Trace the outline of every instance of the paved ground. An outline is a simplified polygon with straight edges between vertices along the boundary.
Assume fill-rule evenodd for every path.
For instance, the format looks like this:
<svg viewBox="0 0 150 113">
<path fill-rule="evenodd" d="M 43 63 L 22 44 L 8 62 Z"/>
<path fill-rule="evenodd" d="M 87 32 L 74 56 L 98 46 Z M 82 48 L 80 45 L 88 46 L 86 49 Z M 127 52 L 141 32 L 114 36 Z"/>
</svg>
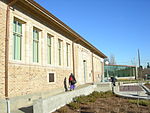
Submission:
<svg viewBox="0 0 150 113">
<path fill-rule="evenodd" d="M 144 98 L 142 99 L 149 98 L 150 99 L 150 97 L 147 96 L 149 95 L 147 95 L 145 90 L 141 88 L 138 84 L 125 84 L 127 85 L 118 86 L 120 87 L 116 86 L 114 87 L 118 87 L 116 91 L 117 91 L 116 94 L 118 94 L 122 96 L 128 97 L 132 97 L 130 98 L 135 97 L 139 97 Z M 33 113 L 33 106 L 28 106 L 30 107 L 19 108 L 21 109 L 11 112 L 12 113 Z M 84 85 L 79 86 L 75 89 L 78 89 L 89 86 L 90 85 L 92 84 L 86 84 Z M 102 85 L 108 85 L 105 83 L 100 83 L 102 84 L 98 84 L 103 87 L 105 87 Z M 63 91 L 62 93 L 64 93 Z"/>
<path fill-rule="evenodd" d="M 140 87 L 136 85 L 135 86 L 133 85 L 127 85 L 125 86 L 120 86 L 119 89 L 121 91 L 128 91 L 126 92 L 131 91 L 142 91 L 144 90 Z"/>
<path fill-rule="evenodd" d="M 146 99 L 150 99 L 150 96 L 146 94 L 148 93 L 147 92 L 142 86 L 142 84 L 139 85 L 138 83 L 132 83 L 128 84 L 122 84 L 120 87 L 119 85 L 117 89 L 116 87 L 115 93 L 120 96 L 130 98 L 135 98 Z"/>
</svg>

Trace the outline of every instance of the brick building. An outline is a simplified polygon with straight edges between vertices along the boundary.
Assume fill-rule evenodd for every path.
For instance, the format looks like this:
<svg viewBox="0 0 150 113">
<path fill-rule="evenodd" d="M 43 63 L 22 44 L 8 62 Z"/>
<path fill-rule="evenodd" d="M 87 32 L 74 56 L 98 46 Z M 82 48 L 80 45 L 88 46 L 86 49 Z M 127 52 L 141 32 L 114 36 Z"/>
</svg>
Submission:
<svg viewBox="0 0 150 113">
<path fill-rule="evenodd" d="M 104 72 L 104 59 L 106 56 L 100 51 L 87 41 L 65 24 L 60 20 L 38 4 L 32 0 L 0 0 L 0 98 L 3 99 L 8 97 L 11 98 L 18 96 L 22 97 L 28 95 L 40 94 L 43 93 L 50 92 L 56 89 L 63 89 L 63 83 L 65 76 L 68 80 L 69 73 L 74 73 L 76 77 L 77 81 L 77 85 L 79 85 L 87 83 L 91 83 L 99 81 L 103 78 Z"/>
</svg>

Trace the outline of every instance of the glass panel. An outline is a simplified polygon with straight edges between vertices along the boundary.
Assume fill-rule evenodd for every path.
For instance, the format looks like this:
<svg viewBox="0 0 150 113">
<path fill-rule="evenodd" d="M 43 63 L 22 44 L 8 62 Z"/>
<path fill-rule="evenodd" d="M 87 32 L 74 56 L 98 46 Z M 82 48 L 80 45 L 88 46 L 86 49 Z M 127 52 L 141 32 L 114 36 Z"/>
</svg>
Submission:
<svg viewBox="0 0 150 113">
<path fill-rule="evenodd" d="M 51 47 L 48 47 L 48 63 L 51 64 Z"/>
<path fill-rule="evenodd" d="M 15 60 L 16 58 L 16 47 L 17 49 L 16 44 L 17 46 L 16 41 L 16 35 L 14 33 L 14 45 L 13 43 L 14 49 L 13 47 L 14 51 L 14 56 L 13 54 Z"/>
<path fill-rule="evenodd" d="M 59 65 L 61 65 L 61 40 L 58 40 L 58 48 L 59 60 Z"/>
<path fill-rule="evenodd" d="M 119 66 L 107 65 L 109 66 L 104 66 L 105 70 L 105 77 L 107 77 L 107 73 L 108 71 L 108 75 L 111 76 L 124 77 L 134 77 L 136 74 L 135 75 L 136 71 L 136 67 L 124 66 Z"/>
<path fill-rule="evenodd" d="M 34 41 L 33 42 L 33 62 L 38 62 L 38 42 Z"/>
<path fill-rule="evenodd" d="M 47 45 L 48 49 L 47 54 L 48 52 L 48 64 L 51 64 L 51 37 L 48 36 L 47 41 Z"/>
<path fill-rule="evenodd" d="M 16 32 L 16 21 L 14 21 L 13 26 L 13 32 Z"/>
<path fill-rule="evenodd" d="M 67 62 L 67 66 L 69 66 L 69 44 L 66 44 L 66 52 Z"/>
<path fill-rule="evenodd" d="M 13 51 L 14 53 L 13 54 L 13 58 L 16 60 L 21 60 L 21 45 L 22 31 L 22 24 L 17 21 L 14 20 L 13 27 L 13 43 L 14 41 L 13 45 L 14 43 L 13 47 Z"/>
<path fill-rule="evenodd" d="M 38 48 L 39 44 L 39 32 L 35 29 L 33 29 L 33 62 L 38 62 L 38 58 L 39 58 L 38 54 L 38 50 L 39 46 Z"/>
<path fill-rule="evenodd" d="M 20 34 L 22 34 L 22 23 L 21 25 L 18 21 L 18 31 L 16 31 Z"/>
<path fill-rule="evenodd" d="M 34 29 L 33 32 L 33 39 L 35 40 L 39 40 L 39 32 L 38 31 Z"/>
</svg>

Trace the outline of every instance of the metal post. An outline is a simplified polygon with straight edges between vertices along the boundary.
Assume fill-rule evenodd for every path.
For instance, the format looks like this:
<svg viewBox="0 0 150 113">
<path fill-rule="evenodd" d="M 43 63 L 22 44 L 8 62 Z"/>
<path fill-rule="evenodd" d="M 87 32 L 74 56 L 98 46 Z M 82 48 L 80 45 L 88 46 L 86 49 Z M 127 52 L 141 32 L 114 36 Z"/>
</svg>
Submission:
<svg viewBox="0 0 150 113">
<path fill-rule="evenodd" d="M 10 102 L 9 98 L 6 98 L 7 108 L 7 113 L 10 113 Z"/>
<path fill-rule="evenodd" d="M 107 66 L 107 82 L 109 77 L 108 74 L 108 66 L 109 62 L 107 60 L 105 63 Z"/>
</svg>

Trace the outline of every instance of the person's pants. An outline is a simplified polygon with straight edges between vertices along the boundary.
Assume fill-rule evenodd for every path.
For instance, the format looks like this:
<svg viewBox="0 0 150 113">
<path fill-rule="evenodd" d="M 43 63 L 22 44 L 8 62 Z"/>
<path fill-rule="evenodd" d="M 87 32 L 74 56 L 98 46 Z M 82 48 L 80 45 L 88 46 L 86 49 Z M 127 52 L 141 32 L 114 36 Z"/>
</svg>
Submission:
<svg viewBox="0 0 150 113">
<path fill-rule="evenodd" d="M 75 84 L 71 85 L 70 86 L 70 90 L 74 90 L 75 88 Z"/>
</svg>

